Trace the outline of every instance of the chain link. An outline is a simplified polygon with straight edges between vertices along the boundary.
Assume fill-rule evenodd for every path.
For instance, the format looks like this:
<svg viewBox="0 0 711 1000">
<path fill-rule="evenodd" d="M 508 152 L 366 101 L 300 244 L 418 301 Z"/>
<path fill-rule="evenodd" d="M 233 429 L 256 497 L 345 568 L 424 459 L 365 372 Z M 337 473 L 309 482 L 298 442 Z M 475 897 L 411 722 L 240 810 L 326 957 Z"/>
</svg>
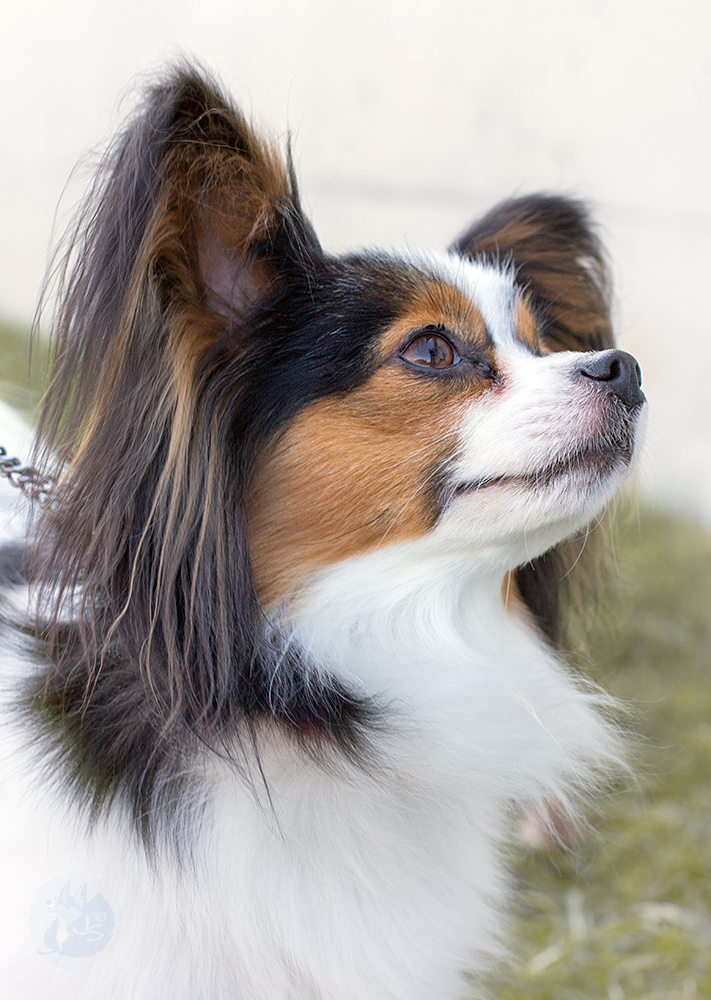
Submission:
<svg viewBox="0 0 711 1000">
<path fill-rule="evenodd" d="M 19 458 L 8 456 L 5 448 L 0 445 L 0 475 L 8 479 L 13 486 L 21 490 L 24 495 L 32 500 L 44 500 L 49 493 L 53 484 L 52 477 L 43 474 L 34 467 L 23 465 Z"/>
</svg>

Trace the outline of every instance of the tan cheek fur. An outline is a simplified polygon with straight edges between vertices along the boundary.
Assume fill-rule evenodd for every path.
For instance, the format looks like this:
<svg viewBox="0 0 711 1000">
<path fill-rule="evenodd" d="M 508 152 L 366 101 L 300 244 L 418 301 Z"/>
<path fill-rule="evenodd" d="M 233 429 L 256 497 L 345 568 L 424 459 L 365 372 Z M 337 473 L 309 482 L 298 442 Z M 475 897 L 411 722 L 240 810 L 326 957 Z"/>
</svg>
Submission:
<svg viewBox="0 0 711 1000">
<path fill-rule="evenodd" d="M 427 483 L 449 462 L 456 445 L 455 430 L 461 408 L 460 398 L 443 402 L 437 386 L 415 386 L 409 374 L 391 368 L 378 370 L 364 386 L 344 397 L 323 399 L 308 406 L 277 440 L 257 471 L 250 496 L 249 525 L 252 560 L 259 596 L 267 607 L 281 602 L 313 571 L 343 559 L 375 549 L 380 545 L 419 537 L 433 526 L 433 506 Z"/>
</svg>

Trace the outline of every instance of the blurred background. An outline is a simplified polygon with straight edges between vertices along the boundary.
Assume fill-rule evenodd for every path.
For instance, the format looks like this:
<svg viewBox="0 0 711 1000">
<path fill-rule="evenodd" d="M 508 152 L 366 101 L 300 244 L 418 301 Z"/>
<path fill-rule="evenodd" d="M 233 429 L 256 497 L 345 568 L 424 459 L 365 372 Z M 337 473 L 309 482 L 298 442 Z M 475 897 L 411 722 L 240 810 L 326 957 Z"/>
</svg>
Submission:
<svg viewBox="0 0 711 1000">
<path fill-rule="evenodd" d="M 519 966 L 496 985 L 497 996 L 516 998 L 711 998 L 711 842 L 711 697 L 708 680 L 711 639 L 711 394 L 709 387 L 711 236 L 711 7 L 697 0 L 358 0 L 125 0 L 111 4 L 94 0 L 29 0 L 4 6 L 0 44 L 0 394 L 26 408 L 42 372 L 28 391 L 25 336 L 35 308 L 50 244 L 68 222 L 102 148 L 133 103 L 137 86 L 170 58 L 193 55 L 218 76 L 252 117 L 278 138 L 291 134 L 304 202 L 326 247 L 337 249 L 379 244 L 440 247 L 499 199 L 542 189 L 588 200 L 610 253 L 615 281 L 618 342 L 639 358 L 651 409 L 647 446 L 638 481 L 644 505 L 621 528 L 612 615 L 595 621 L 582 667 L 597 661 L 596 678 L 639 708 L 635 727 L 646 746 L 639 789 L 615 800 L 595 821 L 600 840 L 587 838 L 571 852 L 525 854 L 518 870 L 524 901 L 514 946 Z"/>
</svg>

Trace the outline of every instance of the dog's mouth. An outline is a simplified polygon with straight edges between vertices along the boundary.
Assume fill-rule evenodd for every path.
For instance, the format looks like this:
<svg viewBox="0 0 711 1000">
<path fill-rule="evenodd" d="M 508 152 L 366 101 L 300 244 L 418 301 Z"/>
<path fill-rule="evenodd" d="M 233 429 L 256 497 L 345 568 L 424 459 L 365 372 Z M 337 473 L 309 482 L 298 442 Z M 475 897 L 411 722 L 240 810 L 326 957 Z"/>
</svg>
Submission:
<svg viewBox="0 0 711 1000">
<path fill-rule="evenodd" d="M 629 466 L 632 458 L 632 442 L 626 441 L 613 447 L 585 449 L 560 458 L 546 466 L 529 473 L 484 476 L 457 484 L 454 491 L 455 496 L 467 495 L 498 487 L 516 487 L 530 489 L 545 489 L 563 479 L 582 474 L 604 479 L 622 466 Z"/>
</svg>

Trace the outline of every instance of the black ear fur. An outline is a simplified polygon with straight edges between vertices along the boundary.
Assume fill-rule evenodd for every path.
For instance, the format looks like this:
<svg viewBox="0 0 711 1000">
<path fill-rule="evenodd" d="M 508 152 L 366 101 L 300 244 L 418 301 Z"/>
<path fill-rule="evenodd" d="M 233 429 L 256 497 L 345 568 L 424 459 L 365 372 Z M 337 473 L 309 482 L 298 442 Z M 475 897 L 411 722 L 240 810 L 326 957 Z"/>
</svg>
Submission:
<svg viewBox="0 0 711 1000">
<path fill-rule="evenodd" d="M 253 587 L 246 536 L 245 497 L 254 442 L 265 430 L 241 395 L 258 361 L 260 323 L 268 325 L 269 303 L 285 296 L 303 302 L 321 265 L 322 251 L 301 211 L 292 171 L 207 78 L 182 66 L 149 91 L 144 103 L 108 154 L 70 241 L 60 283 L 60 305 L 55 319 L 53 370 L 41 417 L 39 460 L 52 470 L 58 485 L 36 528 L 41 611 L 36 630 L 49 667 L 29 696 L 78 790 L 94 811 L 117 794 L 125 798 L 146 836 L 157 812 L 156 795 L 172 808 L 170 765 L 185 774 L 185 748 L 199 742 L 230 747 L 263 719 L 280 723 L 295 733 L 318 733 L 354 753 L 368 708 L 321 674 L 313 677 L 297 652 L 269 633 Z M 65 625 L 68 601 L 75 624 Z"/>
<path fill-rule="evenodd" d="M 494 258 L 512 267 L 518 284 L 525 289 L 542 322 L 542 343 L 548 349 L 582 351 L 603 350 L 614 346 L 610 314 L 610 286 L 604 251 L 594 231 L 586 209 L 580 202 L 557 196 L 537 194 L 500 203 L 456 239 L 450 249 L 464 256 Z M 565 642 L 564 617 L 561 600 L 562 592 L 580 586 L 571 574 L 579 576 L 586 571 L 579 544 L 563 543 L 515 572 L 517 588 L 542 632 L 555 646 Z M 587 549 L 593 547 L 592 539 L 587 539 Z"/>
</svg>

